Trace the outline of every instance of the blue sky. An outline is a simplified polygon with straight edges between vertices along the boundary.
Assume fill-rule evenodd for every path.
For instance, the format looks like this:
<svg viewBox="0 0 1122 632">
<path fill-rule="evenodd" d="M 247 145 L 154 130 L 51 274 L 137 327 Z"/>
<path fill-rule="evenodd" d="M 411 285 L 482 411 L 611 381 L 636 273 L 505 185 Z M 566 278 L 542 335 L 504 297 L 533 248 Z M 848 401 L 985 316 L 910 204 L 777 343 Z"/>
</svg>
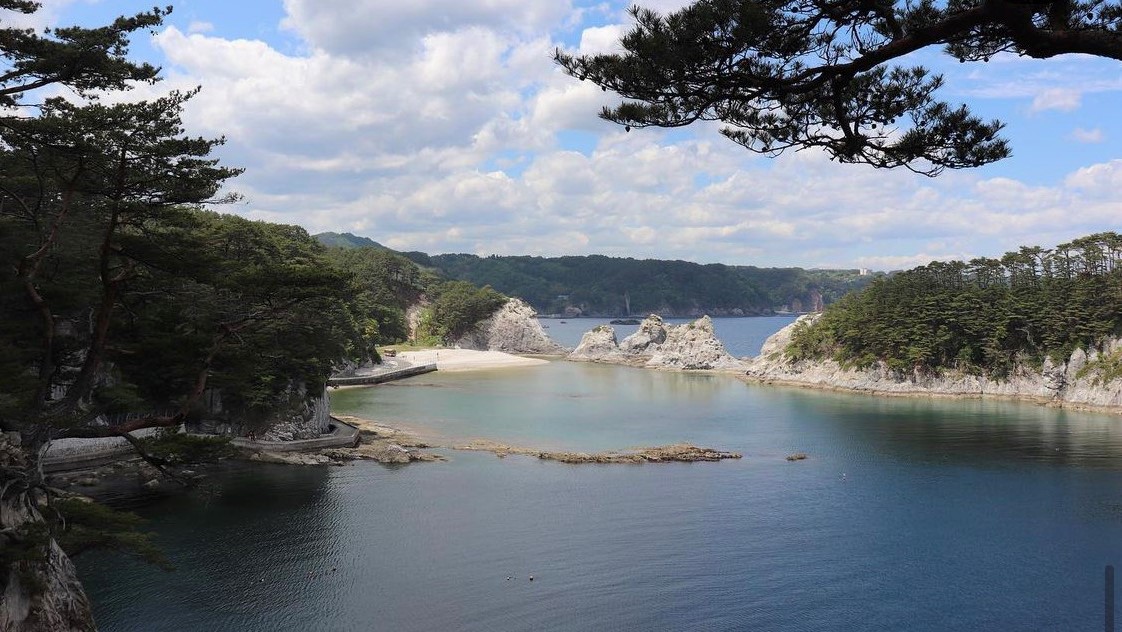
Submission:
<svg viewBox="0 0 1122 632">
<path fill-rule="evenodd" d="M 714 124 L 678 130 L 637 130 L 629 134 L 595 116 L 612 95 L 562 75 L 549 59 L 555 46 L 586 52 L 609 50 L 628 25 L 626 3 L 573 0 L 276 0 L 181 0 L 163 28 L 135 37 L 133 54 L 163 67 L 165 80 L 153 88 L 139 87 L 129 98 L 150 98 L 173 88 L 204 87 L 189 105 L 185 119 L 191 133 L 227 137 L 222 158 L 247 172 L 230 183 L 246 200 L 223 210 L 254 218 L 302 225 L 310 231 L 354 232 L 402 250 L 538 255 L 599 254 L 766 266 L 902 268 L 940 259 L 999 255 L 1022 244 L 1050 245 L 1088 233 L 1122 228 L 1122 122 L 1122 64 L 1083 56 L 1044 61 L 1004 58 L 985 64 L 959 64 L 933 50 L 919 52 L 914 60 L 946 75 L 942 98 L 1005 122 L 1014 157 L 985 168 L 947 173 L 937 179 L 832 162 L 811 150 L 771 159 L 750 154 L 720 137 Z M 96 24 L 153 6 L 151 0 L 47 0 L 34 25 Z M 642 5 L 668 11 L 684 4 L 673 0 L 653 0 Z"/>
</svg>

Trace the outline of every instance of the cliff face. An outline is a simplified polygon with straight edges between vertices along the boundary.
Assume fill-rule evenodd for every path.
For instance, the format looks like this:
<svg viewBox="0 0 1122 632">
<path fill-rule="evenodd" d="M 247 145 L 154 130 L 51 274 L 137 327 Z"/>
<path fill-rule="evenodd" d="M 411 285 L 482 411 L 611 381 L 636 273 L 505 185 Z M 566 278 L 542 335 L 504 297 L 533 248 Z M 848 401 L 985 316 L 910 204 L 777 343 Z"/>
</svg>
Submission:
<svg viewBox="0 0 1122 632">
<path fill-rule="evenodd" d="M 225 409 L 222 400 L 222 392 L 218 389 L 207 389 L 203 399 L 204 413 L 201 419 L 187 423 L 187 431 L 196 433 L 239 436 L 254 431 L 260 438 L 272 441 L 286 441 L 315 438 L 326 432 L 331 422 L 328 397 L 326 388 L 321 392 L 309 392 L 306 383 L 293 381 L 288 388 L 289 398 L 294 404 L 286 410 L 277 412 L 269 419 L 248 423 L 245 416 Z"/>
<path fill-rule="evenodd" d="M 510 353 L 553 355 L 565 354 L 567 350 L 550 339 L 537 319 L 537 312 L 520 299 L 514 298 L 505 303 L 498 311 L 456 342 L 457 346 L 467 349 L 500 351 Z"/>
<path fill-rule="evenodd" d="M 21 561 L 18 554 L 14 560 L 0 568 L 0 632 L 30 632 L 91 631 L 95 629 L 89 601 L 78 579 L 75 567 L 52 537 L 42 544 L 41 555 L 28 555 Z M 4 545 L 18 551 L 21 545 L 36 546 L 34 538 L 27 533 L 46 528 L 39 508 L 45 506 L 44 494 L 39 489 L 22 489 L 17 480 L 11 478 L 0 489 L 0 529 L 4 534 Z M 9 472 L 26 470 L 28 466 L 26 453 L 11 443 L 7 435 L 0 433 L 0 468 Z"/>
<path fill-rule="evenodd" d="M 792 362 L 784 353 L 796 324 L 800 322 L 812 322 L 818 315 L 807 315 L 773 335 L 765 342 L 760 355 L 750 361 L 746 374 L 750 380 L 885 394 L 906 394 L 940 396 L 999 396 L 1077 407 L 1112 409 L 1122 412 L 1122 381 L 1104 373 L 1104 368 L 1122 359 L 1122 339 L 1110 339 L 1099 348 L 1088 351 L 1077 350 L 1064 362 L 1045 361 L 1040 370 L 1019 363 L 1008 378 L 999 380 L 946 369 L 937 376 L 924 372 L 904 372 L 892 371 L 882 364 L 868 369 L 845 369 L 833 360 Z"/>
<path fill-rule="evenodd" d="M 609 326 L 598 326 L 584 335 L 580 344 L 574 352 L 567 357 L 571 360 L 623 364 L 653 368 L 687 370 L 743 370 L 745 364 L 728 354 L 723 345 L 716 337 L 711 320 L 707 315 L 691 323 L 675 326 L 665 324 L 659 316 L 652 315 L 643 321 L 637 331 L 617 344 L 614 329 Z"/>
</svg>

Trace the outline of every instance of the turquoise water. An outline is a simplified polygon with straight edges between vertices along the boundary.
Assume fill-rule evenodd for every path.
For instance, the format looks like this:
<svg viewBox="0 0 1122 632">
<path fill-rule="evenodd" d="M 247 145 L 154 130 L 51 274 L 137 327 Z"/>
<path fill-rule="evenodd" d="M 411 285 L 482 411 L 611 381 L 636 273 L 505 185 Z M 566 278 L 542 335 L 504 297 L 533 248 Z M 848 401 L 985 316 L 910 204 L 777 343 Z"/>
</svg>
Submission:
<svg viewBox="0 0 1122 632">
<path fill-rule="evenodd" d="M 1005 402 L 885 399 L 743 384 L 736 379 L 558 362 L 534 368 L 473 373 L 436 373 L 388 386 L 333 392 L 333 410 L 412 425 L 454 437 L 484 437 L 517 444 L 591 450 L 686 441 L 745 453 L 737 462 L 629 466 L 567 465 L 523 457 L 447 451 L 448 462 L 391 467 L 367 463 L 338 468 L 235 465 L 214 477 L 213 490 L 142 507 L 179 570 L 167 573 L 104 554 L 80 558 L 80 570 L 104 630 L 1056 630 L 1103 629 L 1103 567 L 1122 562 L 1122 419 Z M 784 455 L 807 451 L 809 460 L 789 464 Z"/>
</svg>

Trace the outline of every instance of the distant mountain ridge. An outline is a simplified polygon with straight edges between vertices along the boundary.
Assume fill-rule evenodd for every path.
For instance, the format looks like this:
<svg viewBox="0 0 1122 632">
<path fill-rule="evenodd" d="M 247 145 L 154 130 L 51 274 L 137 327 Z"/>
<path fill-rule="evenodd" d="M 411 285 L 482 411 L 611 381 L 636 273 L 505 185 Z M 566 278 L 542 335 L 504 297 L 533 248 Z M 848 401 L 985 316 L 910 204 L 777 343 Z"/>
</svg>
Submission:
<svg viewBox="0 0 1122 632">
<path fill-rule="evenodd" d="M 324 245 L 330 247 L 354 248 L 371 247 L 386 250 L 390 249 L 371 239 L 349 233 L 324 232 L 312 236 Z"/>
<path fill-rule="evenodd" d="M 421 252 L 399 253 L 419 266 L 446 277 L 492 288 L 506 295 L 521 298 L 542 315 L 618 317 L 653 313 L 674 317 L 767 315 L 785 311 L 796 312 L 817 311 L 852 290 L 862 288 L 875 277 L 858 270 L 808 270 L 800 268 L 764 268 L 650 259 L 617 258 L 600 255 L 551 257 L 451 254 L 431 255 Z M 381 246 L 367 238 L 347 234 L 325 233 L 315 236 L 324 244 L 346 247 Z"/>
</svg>

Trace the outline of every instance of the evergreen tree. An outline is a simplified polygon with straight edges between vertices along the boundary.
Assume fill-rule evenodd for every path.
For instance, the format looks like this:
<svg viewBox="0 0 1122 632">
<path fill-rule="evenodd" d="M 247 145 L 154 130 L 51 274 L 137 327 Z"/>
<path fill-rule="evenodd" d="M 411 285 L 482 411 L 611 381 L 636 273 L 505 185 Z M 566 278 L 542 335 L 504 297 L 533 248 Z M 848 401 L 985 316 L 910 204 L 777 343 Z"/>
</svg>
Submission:
<svg viewBox="0 0 1122 632">
<path fill-rule="evenodd" d="M 637 6 L 630 10 L 636 26 L 619 40 L 623 53 L 576 56 L 557 50 L 554 60 L 569 74 L 620 94 L 626 101 L 601 113 L 602 118 L 630 127 L 679 127 L 701 120 L 721 121 L 723 135 L 753 152 L 775 155 L 791 148 L 819 147 L 840 162 L 904 168 L 934 176 L 946 169 L 980 166 L 1009 156 L 1009 147 L 998 135 L 1003 124 L 974 117 L 965 105 L 953 105 L 936 98 L 944 79 L 922 67 L 892 64 L 913 52 L 935 46 L 961 62 L 987 61 L 1002 52 L 1042 59 L 1068 54 L 1084 54 L 1122 60 L 1122 6 L 1115 0 L 1043 0 L 1035 2 L 1000 0 L 855 2 L 835 0 L 808 3 L 791 0 L 702 0 L 666 16 Z"/>
</svg>

